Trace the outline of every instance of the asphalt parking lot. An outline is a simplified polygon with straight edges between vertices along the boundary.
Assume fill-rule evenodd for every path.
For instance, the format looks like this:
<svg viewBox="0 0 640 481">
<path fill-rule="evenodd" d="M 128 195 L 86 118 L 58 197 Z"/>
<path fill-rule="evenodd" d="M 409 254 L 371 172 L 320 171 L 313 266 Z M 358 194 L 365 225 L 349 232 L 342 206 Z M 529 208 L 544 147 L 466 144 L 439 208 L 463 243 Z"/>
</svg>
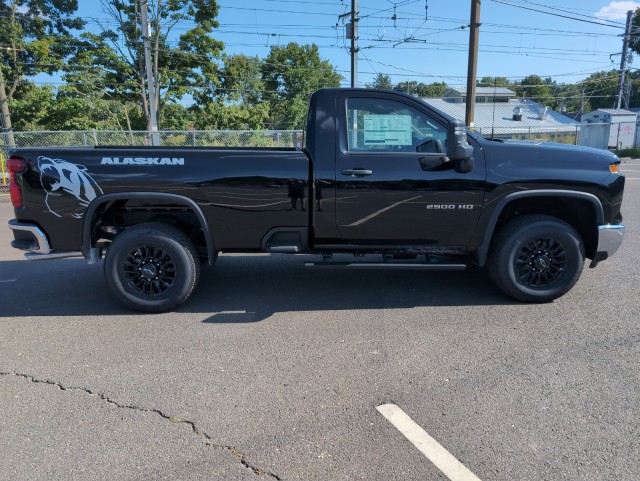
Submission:
<svg viewBox="0 0 640 481">
<path fill-rule="evenodd" d="M 560 300 L 542 305 L 517 304 L 502 296 L 481 269 L 464 272 L 348 271 L 306 270 L 300 257 L 221 255 L 216 267 L 204 270 L 196 295 L 175 313 L 140 316 L 124 309 L 107 294 L 101 264 L 89 266 L 79 259 L 29 262 L 9 246 L 10 230 L 4 226 L 13 215 L 5 195 L 0 206 L 0 480 L 36 480 L 448 480 L 518 481 L 561 480 L 640 480 L 640 211 L 640 160 L 628 160 L 622 166 L 628 180 L 623 207 L 627 235 L 619 253 L 594 269 L 586 268 L 576 287 Z M 380 406 L 395 405 L 468 470 L 447 475 L 381 413 Z"/>
</svg>

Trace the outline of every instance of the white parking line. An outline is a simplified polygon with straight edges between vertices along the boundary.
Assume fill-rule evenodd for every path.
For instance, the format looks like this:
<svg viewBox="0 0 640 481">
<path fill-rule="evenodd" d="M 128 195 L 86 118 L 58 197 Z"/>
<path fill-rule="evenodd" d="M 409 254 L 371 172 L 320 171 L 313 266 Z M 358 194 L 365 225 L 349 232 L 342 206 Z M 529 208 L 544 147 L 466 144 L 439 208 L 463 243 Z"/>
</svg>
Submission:
<svg viewBox="0 0 640 481">
<path fill-rule="evenodd" d="M 385 404 L 375 408 L 392 424 L 419 450 L 439 469 L 452 481 L 480 481 L 480 479 L 476 476 L 441 445 L 417 424 L 395 404 Z"/>
</svg>

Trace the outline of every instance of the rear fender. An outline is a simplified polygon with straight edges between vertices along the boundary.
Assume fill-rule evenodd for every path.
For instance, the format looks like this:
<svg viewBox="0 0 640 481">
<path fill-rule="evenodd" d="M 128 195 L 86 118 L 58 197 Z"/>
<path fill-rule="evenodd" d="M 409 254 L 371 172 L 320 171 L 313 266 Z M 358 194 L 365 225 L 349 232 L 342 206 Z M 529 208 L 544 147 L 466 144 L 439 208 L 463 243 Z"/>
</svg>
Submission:
<svg viewBox="0 0 640 481">
<path fill-rule="evenodd" d="M 215 260 L 215 247 L 211 230 L 205 217 L 199 205 L 193 200 L 187 197 L 175 194 L 163 193 L 137 192 L 121 192 L 103 195 L 97 198 L 88 206 L 84 221 L 82 246 L 81 251 L 85 258 L 91 263 L 96 261 L 97 256 L 93 247 L 94 240 L 92 235 L 96 213 L 105 204 L 120 200 L 148 200 L 167 201 L 177 204 L 181 204 L 191 209 L 195 214 L 199 222 L 205 237 L 209 263 L 212 264 Z"/>
</svg>

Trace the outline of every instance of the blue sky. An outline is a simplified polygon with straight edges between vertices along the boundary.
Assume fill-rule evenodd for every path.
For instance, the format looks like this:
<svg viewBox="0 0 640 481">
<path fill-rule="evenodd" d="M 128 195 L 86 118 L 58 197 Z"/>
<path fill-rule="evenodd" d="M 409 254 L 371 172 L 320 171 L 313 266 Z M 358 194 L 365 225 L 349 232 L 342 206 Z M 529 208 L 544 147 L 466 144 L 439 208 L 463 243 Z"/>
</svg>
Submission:
<svg viewBox="0 0 640 481">
<path fill-rule="evenodd" d="M 640 4 L 630 1 L 612 2 L 608 0 L 483 0 L 481 4 L 480 46 L 478 60 L 478 76 L 500 76 L 518 80 L 530 74 L 551 77 L 559 83 L 576 82 L 596 71 L 618 68 L 627 9 L 635 10 Z M 445 81 L 450 85 L 466 85 L 466 80 L 471 0 L 359 0 L 360 26 L 359 85 L 370 82 L 377 73 L 390 75 L 394 83 L 407 80 L 423 82 Z M 220 12 L 218 19 L 220 27 L 214 35 L 226 44 L 225 53 L 240 53 L 265 57 L 271 45 L 284 45 L 289 42 L 314 43 L 319 46 L 322 58 L 329 60 L 345 78 L 344 85 L 348 85 L 350 74 L 349 40 L 345 39 L 344 22 L 339 16 L 351 10 L 351 0 L 219 0 Z M 80 0 L 80 14 L 91 21 L 88 28 L 94 29 L 99 21 L 106 17 L 97 0 Z"/>
</svg>

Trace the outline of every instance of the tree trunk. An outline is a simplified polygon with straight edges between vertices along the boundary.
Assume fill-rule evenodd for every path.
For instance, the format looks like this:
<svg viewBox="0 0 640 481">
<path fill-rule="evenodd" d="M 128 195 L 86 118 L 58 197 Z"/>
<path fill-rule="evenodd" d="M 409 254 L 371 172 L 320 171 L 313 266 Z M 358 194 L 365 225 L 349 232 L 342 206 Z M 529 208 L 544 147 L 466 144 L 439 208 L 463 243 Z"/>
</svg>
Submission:
<svg viewBox="0 0 640 481">
<path fill-rule="evenodd" d="M 2 125 L 3 129 L 6 133 L 6 139 L 8 147 L 12 148 L 15 147 L 15 141 L 14 136 L 12 130 L 12 125 L 11 121 L 10 114 L 6 92 L 6 88 L 3 74 L 0 68 L 0 110 L 2 121 Z"/>
</svg>

